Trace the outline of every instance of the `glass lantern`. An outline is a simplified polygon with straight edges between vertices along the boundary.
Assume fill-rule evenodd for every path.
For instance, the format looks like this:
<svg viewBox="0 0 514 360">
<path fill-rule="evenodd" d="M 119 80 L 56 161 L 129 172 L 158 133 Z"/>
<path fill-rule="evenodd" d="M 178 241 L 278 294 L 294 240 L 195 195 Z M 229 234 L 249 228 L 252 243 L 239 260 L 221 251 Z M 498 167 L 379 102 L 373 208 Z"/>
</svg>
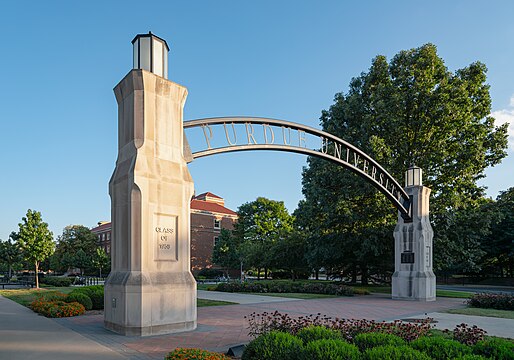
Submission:
<svg viewBox="0 0 514 360">
<path fill-rule="evenodd" d="M 406 171 L 405 176 L 405 185 L 406 187 L 415 186 L 422 186 L 422 169 L 414 165 L 413 165 Z"/>
<path fill-rule="evenodd" d="M 139 34 L 132 40 L 133 48 L 133 69 L 143 69 L 151 72 L 166 79 L 168 78 L 168 56 L 169 48 L 165 40 L 149 32 L 148 34 Z"/>
</svg>

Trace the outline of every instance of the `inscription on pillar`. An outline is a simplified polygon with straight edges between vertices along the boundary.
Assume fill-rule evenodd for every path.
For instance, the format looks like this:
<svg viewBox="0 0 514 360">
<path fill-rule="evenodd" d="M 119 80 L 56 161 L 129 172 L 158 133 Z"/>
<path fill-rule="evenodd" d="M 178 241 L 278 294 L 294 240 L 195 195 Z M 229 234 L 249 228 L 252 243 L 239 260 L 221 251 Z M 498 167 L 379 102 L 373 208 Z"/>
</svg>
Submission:
<svg viewBox="0 0 514 360">
<path fill-rule="evenodd" d="M 401 263 L 404 264 L 413 264 L 414 262 L 414 253 L 412 252 L 402 252 L 401 255 Z"/>
<path fill-rule="evenodd" d="M 163 261 L 177 261 L 177 217 L 163 214 L 154 214 L 154 224 L 153 231 L 154 245 L 154 260 Z"/>
</svg>

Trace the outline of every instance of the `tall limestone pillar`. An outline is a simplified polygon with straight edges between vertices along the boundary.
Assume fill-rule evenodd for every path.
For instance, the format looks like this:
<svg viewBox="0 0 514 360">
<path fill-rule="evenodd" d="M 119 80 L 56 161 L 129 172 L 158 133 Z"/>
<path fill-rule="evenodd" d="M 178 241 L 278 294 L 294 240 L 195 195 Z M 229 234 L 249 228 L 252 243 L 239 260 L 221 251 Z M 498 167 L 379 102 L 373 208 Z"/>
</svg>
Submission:
<svg viewBox="0 0 514 360">
<path fill-rule="evenodd" d="M 112 234 L 111 242 L 112 270 L 105 284 L 105 307 L 104 324 L 106 328 L 125 335 L 155 335 L 196 329 L 196 283 L 190 271 L 190 202 L 194 189 L 193 181 L 188 171 L 183 151 L 183 111 L 188 89 L 166 79 L 168 47 L 165 41 L 151 34 L 137 35 L 134 41 L 134 67 L 114 89 L 118 106 L 118 156 L 116 166 L 109 184 L 111 200 Z"/>
<path fill-rule="evenodd" d="M 405 190 L 411 199 L 412 219 L 406 220 L 399 214 L 397 226 L 394 231 L 395 245 L 395 270 L 392 281 L 392 298 L 397 299 L 426 301 L 436 301 L 436 278 L 433 272 L 432 264 L 433 258 L 433 231 L 429 219 L 429 198 L 431 190 L 422 185 L 422 173 L 420 168 L 413 166 L 407 170 Z"/>
</svg>

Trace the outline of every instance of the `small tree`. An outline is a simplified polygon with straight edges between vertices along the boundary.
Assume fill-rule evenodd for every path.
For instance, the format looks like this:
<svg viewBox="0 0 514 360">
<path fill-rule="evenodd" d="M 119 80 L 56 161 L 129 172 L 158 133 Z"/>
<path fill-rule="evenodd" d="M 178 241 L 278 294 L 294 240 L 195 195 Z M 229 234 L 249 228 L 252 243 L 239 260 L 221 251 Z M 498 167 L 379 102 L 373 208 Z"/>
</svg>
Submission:
<svg viewBox="0 0 514 360">
<path fill-rule="evenodd" d="M 53 253 L 55 246 L 52 233 L 48 228 L 48 224 L 42 221 L 41 213 L 40 212 L 29 209 L 26 215 L 19 224 L 19 231 L 17 235 L 18 244 L 26 261 L 27 261 L 35 265 L 35 278 L 36 288 L 39 288 L 39 284 L 38 275 L 40 263 Z"/>
<path fill-rule="evenodd" d="M 10 235 L 8 240 L 4 242 L 0 241 L 0 262 L 6 264 L 8 268 L 8 279 L 12 278 L 12 271 L 14 266 L 19 263 L 22 259 L 20 250 L 16 241 L 17 234 L 13 231 Z"/>
<path fill-rule="evenodd" d="M 236 238 L 232 234 L 230 230 L 225 229 L 221 229 L 221 232 L 217 242 L 214 247 L 213 251 L 212 260 L 213 263 L 219 265 L 224 268 L 227 274 L 229 268 L 235 269 L 239 267 L 241 259 L 240 260 L 239 244 Z"/>
<path fill-rule="evenodd" d="M 99 277 L 102 277 L 102 269 L 106 269 L 110 267 L 110 256 L 106 254 L 105 250 L 100 247 L 96 247 L 96 251 L 91 260 L 92 265 L 97 269 L 99 270 Z"/>
</svg>

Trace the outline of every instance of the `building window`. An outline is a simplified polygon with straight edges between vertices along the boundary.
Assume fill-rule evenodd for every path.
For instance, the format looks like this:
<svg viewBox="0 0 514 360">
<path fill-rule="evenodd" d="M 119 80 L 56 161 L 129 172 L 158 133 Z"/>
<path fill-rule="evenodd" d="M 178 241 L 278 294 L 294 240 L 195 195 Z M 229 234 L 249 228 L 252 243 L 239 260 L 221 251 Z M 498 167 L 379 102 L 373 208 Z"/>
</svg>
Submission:
<svg viewBox="0 0 514 360">
<path fill-rule="evenodd" d="M 107 235 L 107 241 L 110 241 L 110 232 L 108 232 Z"/>
<path fill-rule="evenodd" d="M 214 237 L 214 246 L 216 246 L 219 241 L 219 237 Z"/>
<path fill-rule="evenodd" d="M 221 221 L 218 219 L 214 219 L 214 229 L 220 229 L 221 227 Z"/>
</svg>

